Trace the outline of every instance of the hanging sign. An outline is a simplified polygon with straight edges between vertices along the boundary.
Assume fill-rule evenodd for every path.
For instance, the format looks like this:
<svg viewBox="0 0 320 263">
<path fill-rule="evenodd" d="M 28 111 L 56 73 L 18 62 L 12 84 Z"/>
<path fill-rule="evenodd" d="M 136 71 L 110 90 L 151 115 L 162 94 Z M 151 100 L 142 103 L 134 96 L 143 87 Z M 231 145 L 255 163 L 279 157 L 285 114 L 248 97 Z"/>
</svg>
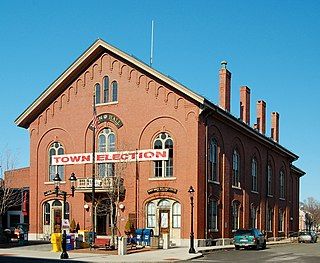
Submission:
<svg viewBox="0 0 320 263">
<path fill-rule="evenodd" d="M 95 163 L 110 163 L 123 162 L 146 161 L 155 161 L 168 160 L 169 156 L 169 149 L 149 149 L 147 150 L 128 151 L 118 152 L 113 152 L 95 153 Z M 81 153 L 79 154 L 52 155 L 51 159 L 52 165 L 59 165 L 80 164 L 93 163 L 92 157 L 92 153 Z"/>
<path fill-rule="evenodd" d="M 174 188 L 168 187 L 155 187 L 157 188 L 152 188 L 148 190 L 147 191 L 148 194 L 156 193 L 161 192 L 168 192 L 176 194 L 178 190 Z"/>
</svg>

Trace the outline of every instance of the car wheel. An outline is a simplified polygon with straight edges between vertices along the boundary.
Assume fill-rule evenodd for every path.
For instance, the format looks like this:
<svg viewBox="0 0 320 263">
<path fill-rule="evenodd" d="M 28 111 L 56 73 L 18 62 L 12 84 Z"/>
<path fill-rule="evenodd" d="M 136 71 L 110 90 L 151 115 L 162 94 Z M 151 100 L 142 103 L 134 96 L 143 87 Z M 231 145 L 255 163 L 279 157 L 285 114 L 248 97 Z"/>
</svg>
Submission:
<svg viewBox="0 0 320 263">
<path fill-rule="evenodd" d="M 262 249 L 266 249 L 266 241 L 264 241 L 262 248 Z"/>
<path fill-rule="evenodd" d="M 240 248 L 237 244 L 235 247 L 236 250 L 239 250 Z"/>
</svg>

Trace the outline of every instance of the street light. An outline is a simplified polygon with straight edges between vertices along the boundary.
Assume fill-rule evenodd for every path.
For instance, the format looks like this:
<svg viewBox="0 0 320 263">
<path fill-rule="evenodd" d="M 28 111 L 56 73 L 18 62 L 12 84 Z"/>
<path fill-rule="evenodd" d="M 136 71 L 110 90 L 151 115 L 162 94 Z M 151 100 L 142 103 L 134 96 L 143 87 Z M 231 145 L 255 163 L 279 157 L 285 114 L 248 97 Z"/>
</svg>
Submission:
<svg viewBox="0 0 320 263">
<path fill-rule="evenodd" d="M 189 253 L 197 253 L 195 252 L 194 243 L 194 239 L 193 222 L 193 211 L 194 203 L 193 201 L 194 197 L 194 193 L 195 191 L 193 187 L 191 185 L 188 191 L 188 192 L 190 196 L 191 212 L 191 225 L 190 240 L 190 244 Z"/>
<path fill-rule="evenodd" d="M 71 173 L 69 180 L 71 184 L 71 194 L 66 194 L 68 193 L 64 191 L 60 191 L 59 187 L 60 187 L 61 178 L 60 177 L 58 173 L 57 173 L 53 180 L 55 188 L 54 195 L 55 193 L 56 197 L 61 196 L 63 197 L 63 204 L 64 208 L 63 213 L 65 219 L 66 215 L 66 200 L 67 196 L 71 196 L 74 197 L 75 188 L 75 184 L 77 180 L 77 179 L 74 173 Z M 63 250 L 60 256 L 61 259 L 67 259 L 70 257 L 69 256 L 66 250 L 66 238 L 67 240 L 66 230 L 63 230 L 62 239 L 62 250 Z"/>
</svg>

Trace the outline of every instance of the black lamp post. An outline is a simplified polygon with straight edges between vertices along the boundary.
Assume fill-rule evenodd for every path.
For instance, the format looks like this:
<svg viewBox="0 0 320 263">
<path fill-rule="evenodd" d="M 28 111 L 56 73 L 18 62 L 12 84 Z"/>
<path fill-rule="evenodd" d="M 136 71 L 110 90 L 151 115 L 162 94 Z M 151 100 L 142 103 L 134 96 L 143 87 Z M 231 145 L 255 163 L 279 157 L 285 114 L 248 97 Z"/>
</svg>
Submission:
<svg viewBox="0 0 320 263">
<path fill-rule="evenodd" d="M 195 191 L 193 187 L 191 185 L 188 191 L 190 196 L 191 212 L 191 225 L 190 240 L 190 244 L 189 253 L 197 253 L 195 252 L 194 243 L 194 239 L 193 222 L 193 214 L 194 200 L 193 202 L 194 197 L 194 193 Z"/>
<path fill-rule="evenodd" d="M 74 197 L 75 188 L 75 184 L 77 180 L 77 179 L 74 173 L 71 173 L 69 180 L 71 184 L 71 194 L 66 194 L 68 193 L 64 191 L 60 191 L 59 187 L 60 185 L 61 179 L 58 173 L 57 173 L 55 177 L 53 178 L 55 189 L 55 193 L 56 197 L 61 196 L 63 197 L 63 203 L 64 207 L 63 214 L 65 219 L 66 215 L 66 200 L 67 196 L 71 196 Z M 62 250 L 63 250 L 60 256 L 61 259 L 67 259 L 70 257 L 69 256 L 66 250 L 66 238 L 67 240 L 66 230 L 63 230 L 62 239 Z"/>
</svg>

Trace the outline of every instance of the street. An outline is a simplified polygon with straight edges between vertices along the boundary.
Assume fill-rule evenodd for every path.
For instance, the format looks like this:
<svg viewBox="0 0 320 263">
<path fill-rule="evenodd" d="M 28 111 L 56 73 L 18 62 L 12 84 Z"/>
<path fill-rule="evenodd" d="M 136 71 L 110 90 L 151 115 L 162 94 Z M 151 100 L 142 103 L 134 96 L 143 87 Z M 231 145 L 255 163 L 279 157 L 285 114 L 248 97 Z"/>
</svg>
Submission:
<svg viewBox="0 0 320 263">
<path fill-rule="evenodd" d="M 258 251 L 256 250 L 226 250 L 214 251 L 209 253 L 198 259 L 192 260 L 194 262 L 301 262 L 316 263 L 320 262 L 320 243 L 311 244 L 297 243 L 291 243 L 293 244 L 277 245 L 267 246 L 267 249 Z"/>
</svg>

